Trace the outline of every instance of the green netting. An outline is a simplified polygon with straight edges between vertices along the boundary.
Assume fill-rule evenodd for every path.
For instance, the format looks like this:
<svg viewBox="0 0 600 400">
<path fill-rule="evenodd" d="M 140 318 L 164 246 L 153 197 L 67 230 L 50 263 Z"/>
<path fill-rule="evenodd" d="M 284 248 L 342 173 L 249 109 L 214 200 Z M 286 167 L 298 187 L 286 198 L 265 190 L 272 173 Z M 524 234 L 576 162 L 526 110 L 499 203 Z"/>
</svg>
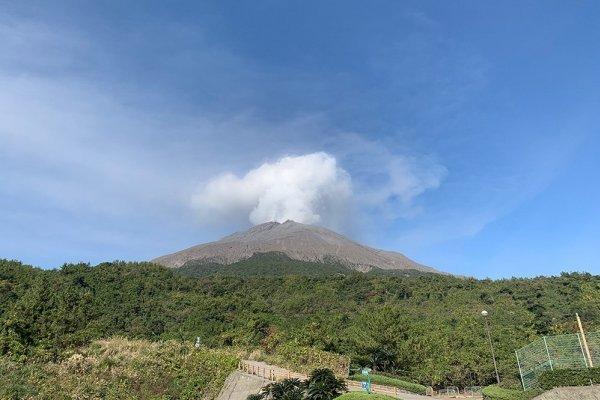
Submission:
<svg viewBox="0 0 600 400">
<path fill-rule="evenodd" d="M 552 362 L 552 367 L 556 369 L 586 368 L 588 365 L 582 346 L 579 334 L 551 336 L 545 338 L 548 346 L 549 357 Z"/>
<path fill-rule="evenodd" d="M 600 332 L 594 332 L 586 335 L 588 344 L 594 367 L 600 367 Z"/>
<path fill-rule="evenodd" d="M 537 340 L 522 348 L 516 351 L 517 360 L 524 389 L 529 389 L 536 386 L 539 377 L 545 370 L 571 368 L 576 369 L 589 367 L 589 363 L 586 356 L 580 335 L 578 334 L 569 334 L 565 335 L 549 336 Z M 587 335 L 587 340 L 594 366 L 600 366 L 600 332 L 595 332 Z"/>
</svg>

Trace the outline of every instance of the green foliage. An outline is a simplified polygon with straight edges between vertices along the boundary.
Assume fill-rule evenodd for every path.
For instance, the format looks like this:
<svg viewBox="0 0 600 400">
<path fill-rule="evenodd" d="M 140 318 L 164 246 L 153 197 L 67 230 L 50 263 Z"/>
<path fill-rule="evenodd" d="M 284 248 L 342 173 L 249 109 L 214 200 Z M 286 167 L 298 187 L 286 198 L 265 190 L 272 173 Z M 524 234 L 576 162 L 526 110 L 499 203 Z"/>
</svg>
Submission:
<svg viewBox="0 0 600 400">
<path fill-rule="evenodd" d="M 492 386 L 485 387 L 482 392 L 485 400 L 530 400 L 544 392 L 540 390 L 530 390 L 526 391 L 511 389 L 503 388 L 496 385 L 490 385 Z"/>
<path fill-rule="evenodd" d="M 118 339 L 98 341 L 77 351 L 66 354 L 60 362 L 43 362 L 39 361 L 23 363 L 0 357 L 0 375 L 2 379 L 0 386 L 0 399 L 63 399 L 67 398 L 124 399 L 191 399 L 216 397 L 227 375 L 236 368 L 238 358 L 233 352 L 209 349 L 196 349 L 192 346 L 174 342 L 153 343 L 149 341 Z"/>
<path fill-rule="evenodd" d="M 282 343 L 276 346 L 271 353 L 261 354 L 255 357 L 258 361 L 264 361 L 270 364 L 281 366 L 294 371 L 308 374 L 313 370 L 319 368 L 326 368 L 332 370 L 336 374 L 340 376 L 346 376 L 347 374 L 350 361 L 348 357 L 306 346 L 299 346 L 297 343 L 291 342 L 289 343 Z"/>
<path fill-rule="evenodd" d="M 258 394 L 251 394 L 248 396 L 247 396 L 246 400 L 262 400 L 266 397 L 261 393 L 256 393 Z"/>
<path fill-rule="evenodd" d="M 247 397 L 247 400 L 331 400 L 337 397 L 347 390 L 344 380 L 337 378 L 333 372 L 326 368 L 312 370 L 307 380 L 303 382 L 298 379 L 287 379 L 269 384 L 263 388 L 259 394 L 253 394 Z"/>
<path fill-rule="evenodd" d="M 268 266 L 282 269 L 281 277 L 253 276 L 251 271 L 241 277 L 214 275 L 192 278 L 150 263 L 111 262 L 92 267 L 85 264 L 66 265 L 57 270 L 41 270 L 12 261 L 0 260 L 0 353 L 16 361 L 26 359 L 30 362 L 61 361 L 63 350 L 87 345 L 93 340 L 118 335 L 133 339 L 193 341 L 198 335 L 207 347 L 239 347 L 257 349 L 272 361 L 302 371 L 300 364 L 315 367 L 322 364 L 340 374 L 340 357 L 331 353 L 342 354 L 355 365 L 369 366 L 378 372 L 389 372 L 429 387 L 486 385 L 494 381 L 493 365 L 480 314 L 484 307 L 488 312 L 501 378 L 517 379 L 518 374 L 513 351 L 543 334 L 573 332 L 576 328 L 571 316 L 580 309 L 589 330 L 600 330 L 600 316 L 597 310 L 600 277 L 587 274 L 565 274 L 559 277 L 490 281 L 439 275 L 393 276 L 354 273 L 319 275 L 289 275 L 288 261 L 282 259 L 269 261 L 254 259 L 255 267 Z"/>
<path fill-rule="evenodd" d="M 330 369 L 324 368 L 320 368 L 311 372 L 308 379 L 305 384 L 306 385 L 305 400 L 331 400 L 336 397 L 337 397 L 347 390 L 344 380 L 338 379 Z"/>
<path fill-rule="evenodd" d="M 342 395 L 336 398 L 336 400 L 393 400 L 398 400 L 397 398 L 385 395 L 379 394 L 371 394 L 363 392 L 350 392 Z"/>
<path fill-rule="evenodd" d="M 264 387 L 259 394 L 260 399 L 271 400 L 301 400 L 304 398 L 305 384 L 298 379 L 285 379 L 281 381 L 271 383 Z M 251 400 L 252 398 L 256 398 L 256 395 L 250 395 L 246 400 Z"/>
<path fill-rule="evenodd" d="M 370 378 L 372 383 L 395 387 L 418 394 L 426 394 L 427 387 L 423 385 L 387 376 L 376 374 L 370 374 Z M 364 381 L 364 376 L 360 375 L 352 375 L 349 379 L 357 381 Z"/>
<path fill-rule="evenodd" d="M 589 368 L 587 369 L 558 369 L 545 371 L 538 380 L 538 383 L 541 388 L 548 390 L 556 387 L 571 386 L 585 386 L 595 384 L 600 384 L 600 368 Z"/>
</svg>

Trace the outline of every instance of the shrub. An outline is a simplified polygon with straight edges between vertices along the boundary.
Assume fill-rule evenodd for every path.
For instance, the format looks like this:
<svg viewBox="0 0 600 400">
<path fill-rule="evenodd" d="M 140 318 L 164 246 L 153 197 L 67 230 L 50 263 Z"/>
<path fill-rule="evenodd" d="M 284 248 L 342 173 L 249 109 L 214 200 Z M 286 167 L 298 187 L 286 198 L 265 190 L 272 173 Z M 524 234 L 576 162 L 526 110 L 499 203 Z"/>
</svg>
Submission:
<svg viewBox="0 0 600 400">
<path fill-rule="evenodd" d="M 335 399 L 338 400 L 398 400 L 397 398 L 381 394 L 371 394 L 364 392 L 350 392 L 340 396 Z"/>
<path fill-rule="evenodd" d="M 285 379 L 281 381 L 271 383 L 264 387 L 258 395 L 251 395 L 247 397 L 247 400 L 251 400 L 253 399 L 258 400 L 262 399 L 269 400 L 302 400 L 304 396 L 304 384 L 298 379 Z"/>
<path fill-rule="evenodd" d="M 482 392 L 484 399 L 489 400 L 528 400 L 532 399 L 542 393 L 542 390 L 531 390 L 525 391 L 510 389 L 502 388 L 495 385 L 484 388 Z"/>
<path fill-rule="evenodd" d="M 348 391 L 344 380 L 337 378 L 331 370 L 324 368 L 313 370 L 306 382 L 306 400 L 330 400 L 341 395 L 343 392 Z"/>
<path fill-rule="evenodd" d="M 257 361 L 264 361 L 270 364 L 281 366 L 297 372 L 308 374 L 313 370 L 317 368 L 327 368 L 331 370 L 338 376 L 347 376 L 347 371 L 349 363 L 349 357 L 325 351 L 310 347 L 299 346 L 294 343 L 286 343 L 277 347 L 275 354 L 258 354 Z"/>
<path fill-rule="evenodd" d="M 68 398 L 157 399 L 180 399 L 215 398 L 229 373 L 235 370 L 238 360 L 237 356 L 228 350 L 211 349 L 205 348 L 197 349 L 182 343 L 171 341 L 157 343 L 140 340 L 116 339 L 98 341 L 65 356 L 60 362 L 31 362 L 23 363 L 11 360 L 7 357 L 0 357 L 0 399 L 64 399 Z"/>
<path fill-rule="evenodd" d="M 538 380 L 538 383 L 541 388 L 548 390 L 556 387 L 569 386 L 585 386 L 593 384 L 600 384 L 600 368 L 591 368 L 589 369 L 563 369 L 551 371 L 546 371 L 542 373 Z"/>
<path fill-rule="evenodd" d="M 414 393 L 419 394 L 426 394 L 427 387 L 420 384 L 386 376 L 377 374 L 371 374 L 370 377 L 372 383 L 395 387 Z M 361 375 L 352 375 L 349 379 L 357 381 L 361 381 L 365 380 L 365 377 Z"/>
</svg>

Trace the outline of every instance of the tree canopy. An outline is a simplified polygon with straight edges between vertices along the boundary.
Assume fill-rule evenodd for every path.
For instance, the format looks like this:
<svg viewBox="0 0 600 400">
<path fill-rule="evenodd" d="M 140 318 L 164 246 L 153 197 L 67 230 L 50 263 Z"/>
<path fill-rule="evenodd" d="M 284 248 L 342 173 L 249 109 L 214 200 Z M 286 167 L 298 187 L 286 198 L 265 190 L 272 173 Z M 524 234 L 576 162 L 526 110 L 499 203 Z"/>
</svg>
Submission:
<svg viewBox="0 0 600 400">
<path fill-rule="evenodd" d="M 590 331 L 600 329 L 600 277 L 577 273 L 529 279 L 481 280 L 439 275 L 393 276 L 354 273 L 311 276 L 289 274 L 272 277 L 247 274 L 243 277 L 216 275 L 189 277 L 150 263 L 109 262 L 98 265 L 70 264 L 56 270 L 43 270 L 12 261 L 0 261 L 0 355 L 59 358 L 62 350 L 86 344 L 95 339 L 122 335 L 130 338 L 192 340 L 199 336 L 203 344 L 212 347 L 232 346 L 259 347 L 272 353 L 282 346 L 306 346 L 350 356 L 353 368 L 369 366 L 378 371 L 392 373 L 426 385 L 452 385 L 465 386 L 494 382 L 493 366 L 480 311 L 487 309 L 501 374 L 504 379 L 515 379 L 517 372 L 513 351 L 541 335 L 576 331 L 574 313 L 579 312 Z"/>
</svg>

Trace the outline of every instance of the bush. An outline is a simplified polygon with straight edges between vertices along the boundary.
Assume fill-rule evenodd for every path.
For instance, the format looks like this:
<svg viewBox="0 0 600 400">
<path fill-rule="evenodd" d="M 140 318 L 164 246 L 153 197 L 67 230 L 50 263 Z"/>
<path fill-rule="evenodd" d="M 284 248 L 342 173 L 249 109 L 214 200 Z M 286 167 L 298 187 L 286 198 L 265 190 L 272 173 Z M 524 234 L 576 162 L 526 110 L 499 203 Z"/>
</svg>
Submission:
<svg viewBox="0 0 600 400">
<path fill-rule="evenodd" d="M 420 384 L 407 381 L 396 378 L 391 377 L 377 374 L 371 374 L 370 377 L 372 383 L 395 387 L 414 393 L 423 395 L 426 394 L 426 386 Z M 361 381 L 365 380 L 365 377 L 361 375 L 354 375 L 349 377 L 349 379 L 357 381 Z"/>
<path fill-rule="evenodd" d="M 347 387 L 344 380 L 337 378 L 331 370 L 324 368 L 312 371 L 306 383 L 306 393 L 305 400 L 331 400 L 341 395 L 342 393 L 347 391 Z"/>
<path fill-rule="evenodd" d="M 294 343 L 286 343 L 277 347 L 276 352 L 272 354 L 258 354 L 255 358 L 259 361 L 264 361 L 270 364 L 281 366 L 297 372 L 306 374 L 310 374 L 312 370 L 319 368 L 326 368 L 332 370 L 338 376 L 347 376 L 347 372 L 349 363 L 349 357 L 325 351 L 310 347 L 299 346 Z"/>
<path fill-rule="evenodd" d="M 227 376 L 236 369 L 238 358 L 232 351 L 206 348 L 196 349 L 190 345 L 172 341 L 162 342 L 153 342 L 115 338 L 115 339 L 97 341 L 86 347 L 64 354 L 64 358 L 58 362 L 31 362 L 23 363 L 0 356 L 0 399 L 65 399 L 70 398 L 105 399 L 181 399 L 216 398 Z"/>
<path fill-rule="evenodd" d="M 600 384 L 600 368 L 592 368 L 588 369 L 563 369 L 551 371 L 546 371 L 538 378 L 538 383 L 541 388 L 548 390 L 556 387 L 569 386 L 587 386 L 593 384 Z"/>
<path fill-rule="evenodd" d="M 285 380 L 271 383 L 262 388 L 260 394 L 252 394 L 248 396 L 246 400 L 302 400 L 304 397 L 304 383 L 298 379 L 283 379 Z"/>
<path fill-rule="evenodd" d="M 494 385 L 484 388 L 482 392 L 484 399 L 489 400 L 528 400 L 532 399 L 542 393 L 542 390 L 531 390 L 525 391 L 502 388 Z"/>
<path fill-rule="evenodd" d="M 371 394 L 364 392 L 349 392 L 338 397 L 334 400 L 399 400 L 394 397 L 389 396 L 380 394 Z"/>
</svg>

